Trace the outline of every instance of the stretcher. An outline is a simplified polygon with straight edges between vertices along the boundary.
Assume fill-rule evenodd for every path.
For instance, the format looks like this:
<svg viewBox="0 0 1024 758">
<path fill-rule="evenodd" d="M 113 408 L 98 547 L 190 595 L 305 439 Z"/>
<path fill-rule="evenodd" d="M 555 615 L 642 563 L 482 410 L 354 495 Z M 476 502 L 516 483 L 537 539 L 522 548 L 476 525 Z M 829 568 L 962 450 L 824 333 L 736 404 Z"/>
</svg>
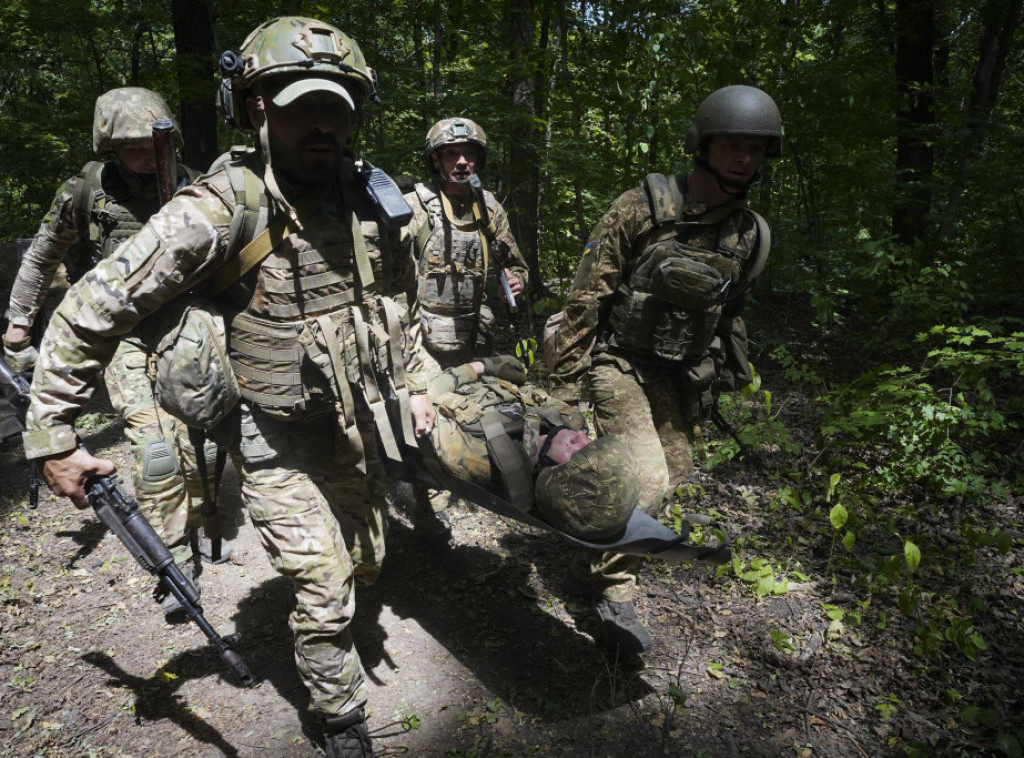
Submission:
<svg viewBox="0 0 1024 758">
<path fill-rule="evenodd" d="M 403 481 L 448 491 L 496 514 L 554 533 L 578 547 L 599 551 L 638 555 L 685 563 L 694 562 L 722 565 L 731 560 L 730 540 L 722 526 L 705 516 L 693 515 L 683 517 L 681 533 L 677 533 L 643 511 L 635 509 L 625 527 L 615 537 L 599 541 L 584 540 L 560 530 L 539 517 L 536 513 L 517 506 L 508 497 L 459 476 L 442 466 L 428 437 L 418 438 L 416 446 L 409 445 L 399 433 L 396 437 L 401 453 L 401 463 L 382 456 L 388 475 Z M 690 542 L 691 528 L 700 525 L 711 544 L 696 545 Z"/>
</svg>

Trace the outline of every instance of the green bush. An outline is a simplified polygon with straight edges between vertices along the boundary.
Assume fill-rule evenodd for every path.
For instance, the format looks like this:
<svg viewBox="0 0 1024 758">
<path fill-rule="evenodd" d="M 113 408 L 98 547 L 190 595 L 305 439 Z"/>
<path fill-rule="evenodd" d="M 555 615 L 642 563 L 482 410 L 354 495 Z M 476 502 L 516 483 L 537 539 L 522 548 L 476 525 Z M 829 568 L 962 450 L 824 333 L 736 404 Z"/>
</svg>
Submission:
<svg viewBox="0 0 1024 758">
<path fill-rule="evenodd" d="M 942 495 L 976 499 L 987 491 L 997 494 L 1009 488 L 1018 489 L 1022 483 L 1010 459 L 1021 456 L 1012 440 L 1019 439 L 1021 424 L 1021 402 L 1015 383 L 1024 372 L 1024 331 L 1001 337 L 982 327 L 936 327 L 917 339 L 922 343 L 941 338 L 945 344 L 929 351 L 920 366 L 883 366 L 869 371 L 850 384 L 837 389 L 823 398 L 829 409 L 822 432 L 849 447 L 864 470 L 864 483 L 890 492 L 915 484 Z"/>
</svg>

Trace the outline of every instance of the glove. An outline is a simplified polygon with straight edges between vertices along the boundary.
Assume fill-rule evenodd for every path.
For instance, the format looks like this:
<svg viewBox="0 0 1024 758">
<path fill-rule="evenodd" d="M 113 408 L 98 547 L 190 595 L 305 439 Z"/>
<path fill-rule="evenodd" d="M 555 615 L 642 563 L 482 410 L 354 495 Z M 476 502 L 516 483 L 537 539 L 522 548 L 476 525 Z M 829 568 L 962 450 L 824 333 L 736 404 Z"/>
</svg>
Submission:
<svg viewBox="0 0 1024 758">
<path fill-rule="evenodd" d="M 5 359 L 11 369 L 16 373 L 28 373 L 32 371 L 39 357 L 36 347 L 30 344 L 26 347 L 19 350 L 12 350 L 5 343 L 3 349 Z"/>
<path fill-rule="evenodd" d="M 523 366 L 516 358 L 507 355 L 503 355 L 492 358 L 484 358 L 482 361 L 485 367 L 485 374 L 491 375 L 517 385 L 525 383 L 527 378 L 526 370 Z"/>
</svg>

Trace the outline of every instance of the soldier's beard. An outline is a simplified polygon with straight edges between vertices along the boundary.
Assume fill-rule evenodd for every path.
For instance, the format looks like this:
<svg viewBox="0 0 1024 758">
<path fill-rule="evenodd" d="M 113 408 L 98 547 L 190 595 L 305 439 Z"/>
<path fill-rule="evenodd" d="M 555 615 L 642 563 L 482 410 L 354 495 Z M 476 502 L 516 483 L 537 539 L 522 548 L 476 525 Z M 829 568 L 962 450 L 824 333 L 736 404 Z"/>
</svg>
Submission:
<svg viewBox="0 0 1024 758">
<path fill-rule="evenodd" d="M 273 159 L 274 171 L 290 185 L 302 188 L 323 186 L 336 180 L 343 153 L 343 144 L 332 134 L 314 134 L 300 139 L 293 145 L 286 145 L 271 138 L 270 147 Z"/>
</svg>

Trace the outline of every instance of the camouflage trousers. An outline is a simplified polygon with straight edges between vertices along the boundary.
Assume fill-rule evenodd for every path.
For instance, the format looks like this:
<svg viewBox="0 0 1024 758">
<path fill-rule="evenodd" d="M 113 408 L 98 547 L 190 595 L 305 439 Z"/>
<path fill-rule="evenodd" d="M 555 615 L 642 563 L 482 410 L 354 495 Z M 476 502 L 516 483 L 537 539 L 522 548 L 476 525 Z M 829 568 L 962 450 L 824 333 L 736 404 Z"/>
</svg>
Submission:
<svg viewBox="0 0 1024 758">
<path fill-rule="evenodd" d="M 357 470 L 357 456 L 331 414 L 299 422 L 284 422 L 251 410 L 242 403 L 241 442 L 230 450 L 241 480 L 241 496 L 273 567 L 292 582 L 297 604 L 288 621 L 294 637 L 297 670 L 310 692 L 310 711 L 326 717 L 343 714 L 367 702 L 364 672 L 349 629 L 355 608 L 355 584 L 370 584 L 378 577 L 384 556 L 387 525 L 384 501 L 386 482 L 366 410 L 357 416 L 362 434 L 366 457 L 366 474 Z M 276 452 L 260 461 L 246 451 L 269 449 Z"/>
<path fill-rule="evenodd" d="M 693 448 L 697 426 L 685 416 L 678 392 L 666 368 L 646 371 L 640 379 L 627 360 L 605 354 L 596 359 L 587 377 L 598 436 L 615 435 L 630 448 L 637 461 L 640 481 L 640 508 L 656 518 L 667 496 L 693 469 Z M 595 592 L 612 601 L 621 602 L 633 599 L 640 558 L 636 556 L 581 550 L 574 557 L 571 571 L 580 580 L 588 574 Z"/>
<path fill-rule="evenodd" d="M 147 371 L 147 352 L 129 340 L 123 340 L 104 374 L 112 406 L 125 423 L 125 435 L 129 440 L 134 460 L 133 484 L 141 512 L 170 550 L 177 563 L 183 563 L 194 557 L 189 537 L 191 528 L 201 525 L 202 485 L 198 476 L 194 450 L 188 439 L 187 429 L 158 406 Z M 206 451 L 208 460 L 217 453 L 215 446 L 209 445 Z"/>
</svg>

